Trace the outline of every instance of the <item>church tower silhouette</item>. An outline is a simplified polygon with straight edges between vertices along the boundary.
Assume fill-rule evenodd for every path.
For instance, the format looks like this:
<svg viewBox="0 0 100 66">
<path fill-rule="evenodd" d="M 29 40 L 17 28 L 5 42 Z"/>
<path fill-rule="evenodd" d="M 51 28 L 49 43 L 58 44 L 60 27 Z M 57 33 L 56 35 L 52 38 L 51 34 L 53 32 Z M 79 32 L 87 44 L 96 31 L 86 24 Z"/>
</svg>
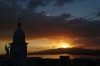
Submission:
<svg viewBox="0 0 100 66">
<path fill-rule="evenodd" d="M 19 60 L 23 60 L 27 58 L 27 44 L 29 44 L 25 42 L 25 34 L 23 30 L 21 28 L 20 17 L 19 19 L 18 28 L 17 29 L 14 33 L 13 36 L 13 40 L 11 44 L 10 42 L 10 58 L 15 58 Z"/>
</svg>

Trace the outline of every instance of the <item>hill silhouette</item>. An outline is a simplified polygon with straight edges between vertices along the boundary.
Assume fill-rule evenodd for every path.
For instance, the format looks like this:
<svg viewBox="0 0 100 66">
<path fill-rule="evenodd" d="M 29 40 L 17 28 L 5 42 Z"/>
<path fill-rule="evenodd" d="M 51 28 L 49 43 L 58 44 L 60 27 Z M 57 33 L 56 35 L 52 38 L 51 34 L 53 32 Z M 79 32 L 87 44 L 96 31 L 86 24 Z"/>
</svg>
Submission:
<svg viewBox="0 0 100 66">
<path fill-rule="evenodd" d="M 29 55 L 38 54 L 67 54 L 80 55 L 100 55 L 100 50 L 93 50 L 80 48 L 57 48 L 59 49 L 55 49 L 43 50 L 41 51 L 28 53 Z"/>
</svg>

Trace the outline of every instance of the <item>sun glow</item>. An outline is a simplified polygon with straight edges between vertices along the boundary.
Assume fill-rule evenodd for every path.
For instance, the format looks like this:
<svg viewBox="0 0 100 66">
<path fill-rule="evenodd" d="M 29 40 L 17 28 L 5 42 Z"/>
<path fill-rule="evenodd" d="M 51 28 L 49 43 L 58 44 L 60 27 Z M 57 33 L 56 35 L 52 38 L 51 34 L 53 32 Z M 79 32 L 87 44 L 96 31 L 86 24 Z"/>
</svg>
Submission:
<svg viewBox="0 0 100 66">
<path fill-rule="evenodd" d="M 70 46 L 66 44 L 62 44 L 61 47 L 62 48 L 69 48 Z"/>
</svg>

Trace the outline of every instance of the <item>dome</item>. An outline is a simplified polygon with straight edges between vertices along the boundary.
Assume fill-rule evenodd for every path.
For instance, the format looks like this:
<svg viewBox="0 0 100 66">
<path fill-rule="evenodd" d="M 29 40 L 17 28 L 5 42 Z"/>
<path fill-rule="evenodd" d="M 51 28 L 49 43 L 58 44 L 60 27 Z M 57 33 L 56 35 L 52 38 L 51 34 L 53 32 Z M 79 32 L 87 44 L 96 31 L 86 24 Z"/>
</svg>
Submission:
<svg viewBox="0 0 100 66">
<path fill-rule="evenodd" d="M 25 34 L 23 30 L 19 29 L 18 29 L 14 32 L 13 37 L 20 36 L 25 36 Z"/>
<path fill-rule="evenodd" d="M 19 36 L 20 37 L 24 37 L 25 35 L 24 31 L 21 29 L 21 25 L 20 20 L 19 18 L 19 23 L 17 24 L 18 26 L 17 30 L 14 32 L 13 37 Z"/>
</svg>

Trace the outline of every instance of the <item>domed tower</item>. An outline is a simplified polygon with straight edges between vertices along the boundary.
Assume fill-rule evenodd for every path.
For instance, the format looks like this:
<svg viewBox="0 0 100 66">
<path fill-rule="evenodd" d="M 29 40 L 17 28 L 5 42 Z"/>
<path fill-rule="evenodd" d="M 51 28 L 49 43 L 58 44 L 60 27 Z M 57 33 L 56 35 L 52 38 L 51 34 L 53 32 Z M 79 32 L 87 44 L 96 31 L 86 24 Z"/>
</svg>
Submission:
<svg viewBox="0 0 100 66">
<path fill-rule="evenodd" d="M 19 17 L 19 21 L 17 30 L 14 32 L 13 37 L 13 41 L 14 42 L 10 43 L 10 56 L 11 58 L 15 58 L 21 60 L 23 60 L 27 58 L 27 44 L 29 44 L 25 42 L 25 34 L 23 30 L 21 28 L 20 18 Z"/>
</svg>

